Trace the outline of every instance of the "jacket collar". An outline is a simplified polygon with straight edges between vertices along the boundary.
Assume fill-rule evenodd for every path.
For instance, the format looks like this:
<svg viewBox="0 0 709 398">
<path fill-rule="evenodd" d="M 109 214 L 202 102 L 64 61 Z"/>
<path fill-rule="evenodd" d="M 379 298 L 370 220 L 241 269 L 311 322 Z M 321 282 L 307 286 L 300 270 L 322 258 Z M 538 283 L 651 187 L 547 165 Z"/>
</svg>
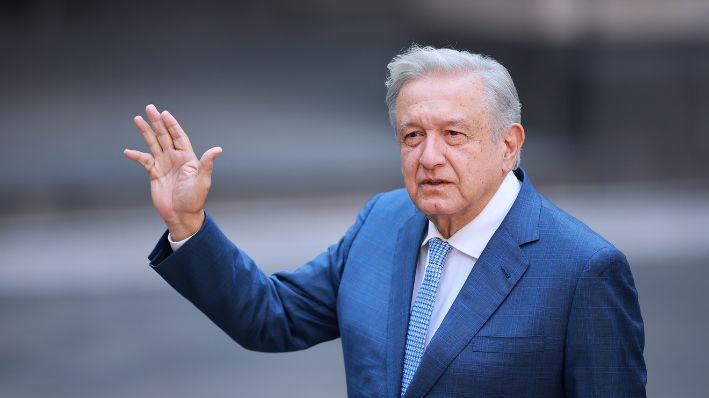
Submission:
<svg viewBox="0 0 709 398">
<path fill-rule="evenodd" d="M 502 223 L 482 252 L 456 299 L 427 348 L 417 371 L 404 397 L 420 397 L 426 394 L 453 360 L 478 332 L 507 296 L 525 272 L 528 266 L 520 246 L 539 239 L 538 225 L 541 206 L 541 199 L 522 169 L 517 169 L 514 174 L 523 183 L 518 196 Z M 426 233 L 427 218 L 417 209 L 400 230 L 395 251 L 389 302 L 387 369 L 387 383 L 390 397 L 398 397 L 400 393 L 405 340 L 408 326 L 410 305 L 419 247 Z"/>
</svg>

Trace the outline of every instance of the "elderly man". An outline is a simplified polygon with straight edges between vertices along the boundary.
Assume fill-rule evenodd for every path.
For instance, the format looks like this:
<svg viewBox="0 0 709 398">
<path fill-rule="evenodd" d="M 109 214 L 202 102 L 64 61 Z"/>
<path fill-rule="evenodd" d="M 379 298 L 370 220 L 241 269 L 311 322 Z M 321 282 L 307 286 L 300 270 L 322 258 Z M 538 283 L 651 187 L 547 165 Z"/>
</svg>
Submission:
<svg viewBox="0 0 709 398">
<path fill-rule="evenodd" d="M 266 276 L 245 253 L 227 239 L 203 208 L 210 185 L 213 162 L 222 149 L 211 148 L 198 160 L 184 131 L 170 113 L 147 106 L 148 123 L 138 116 L 134 121 L 149 146 L 150 154 L 126 149 L 125 156 L 142 164 L 150 175 L 153 204 L 169 228 L 149 257 L 155 270 L 244 348 L 265 351 L 296 351 L 337 337 L 342 339 L 348 394 L 355 397 L 645 397 L 646 372 L 643 357 L 643 326 L 631 272 L 623 254 L 596 233 L 539 195 L 518 162 L 525 137 L 516 90 L 506 69 L 493 59 L 463 51 L 415 46 L 395 57 L 389 65 L 387 102 L 400 147 L 401 167 L 406 189 L 379 194 L 365 205 L 352 226 L 337 243 L 297 270 Z"/>
</svg>

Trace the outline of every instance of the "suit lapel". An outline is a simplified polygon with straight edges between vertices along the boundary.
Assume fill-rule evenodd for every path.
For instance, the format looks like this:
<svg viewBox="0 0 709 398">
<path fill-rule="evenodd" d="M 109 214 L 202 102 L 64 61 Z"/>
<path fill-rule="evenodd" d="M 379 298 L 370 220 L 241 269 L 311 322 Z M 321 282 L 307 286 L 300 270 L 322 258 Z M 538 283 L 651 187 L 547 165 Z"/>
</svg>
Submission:
<svg viewBox="0 0 709 398">
<path fill-rule="evenodd" d="M 425 352 L 418 369 L 404 397 L 420 397 L 426 394 L 453 360 L 478 332 L 501 304 L 525 272 L 528 266 L 522 254 L 520 245 L 538 239 L 538 219 L 541 205 L 539 197 L 521 169 L 516 174 L 523 183 L 519 195 L 502 224 L 495 233 L 480 256 L 439 328 L 434 335 Z"/>
<path fill-rule="evenodd" d="M 408 325 L 412 293 L 418 256 L 420 249 L 420 244 L 425 235 L 428 220 L 421 212 L 416 211 L 414 215 L 406 222 L 399 232 L 397 243 L 394 253 L 392 275 L 390 290 L 387 338 L 387 384 L 389 397 L 399 397 L 401 385 L 405 342 Z"/>
<path fill-rule="evenodd" d="M 425 352 L 418 369 L 407 391 L 406 398 L 424 396 L 454 359 L 497 309 L 527 269 L 527 265 L 524 261 L 519 246 L 505 232 L 494 235 L 478 260 L 439 328 L 434 335 Z"/>
</svg>

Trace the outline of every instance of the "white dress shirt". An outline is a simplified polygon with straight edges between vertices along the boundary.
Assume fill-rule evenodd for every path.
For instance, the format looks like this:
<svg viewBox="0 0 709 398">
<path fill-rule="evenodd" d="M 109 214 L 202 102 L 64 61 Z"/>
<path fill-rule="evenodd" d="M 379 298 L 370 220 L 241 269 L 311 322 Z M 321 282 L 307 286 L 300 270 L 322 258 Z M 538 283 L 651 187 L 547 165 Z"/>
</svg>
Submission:
<svg viewBox="0 0 709 398">
<path fill-rule="evenodd" d="M 428 227 L 428 233 L 421 246 L 416 272 L 415 281 L 411 303 L 412 307 L 424 277 L 426 265 L 428 261 L 428 241 L 432 238 L 437 237 L 449 243 L 452 247 L 444 264 L 425 342 L 426 347 L 434 335 L 461 289 L 475 263 L 512 206 L 521 188 L 521 183 L 511 171 L 505 178 L 498 190 L 478 216 L 463 227 L 448 239 L 444 239 L 433 223 L 429 220 Z M 191 236 L 183 240 L 175 242 L 168 233 L 168 240 L 173 251 L 178 250 Z"/>
<path fill-rule="evenodd" d="M 178 241 L 173 241 L 171 236 L 168 232 L 168 240 L 173 252 L 177 251 L 180 247 L 186 243 L 194 234 L 182 240 Z"/>
<path fill-rule="evenodd" d="M 423 280 L 428 259 L 428 241 L 436 237 L 448 242 L 452 247 L 445 260 L 425 341 L 427 346 L 449 310 L 480 255 L 514 203 L 521 188 L 521 183 L 511 171 L 505 178 L 498 190 L 478 216 L 459 230 L 448 239 L 444 239 L 433 223 L 429 220 L 427 237 L 423 240 L 420 251 L 411 303 L 412 307 Z"/>
</svg>

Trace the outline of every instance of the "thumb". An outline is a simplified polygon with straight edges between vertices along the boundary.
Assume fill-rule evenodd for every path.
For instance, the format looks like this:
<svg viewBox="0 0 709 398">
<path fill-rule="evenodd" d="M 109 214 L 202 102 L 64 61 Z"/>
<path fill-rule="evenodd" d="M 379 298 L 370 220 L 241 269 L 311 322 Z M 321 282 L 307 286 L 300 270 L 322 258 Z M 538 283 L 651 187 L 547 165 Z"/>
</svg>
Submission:
<svg viewBox="0 0 709 398">
<path fill-rule="evenodd" d="M 220 155 L 223 151 L 221 147 L 213 147 L 205 152 L 202 156 L 200 160 L 201 169 L 206 172 L 210 174 L 212 173 L 214 160 Z"/>
<path fill-rule="evenodd" d="M 140 164 L 144 167 L 146 171 L 150 172 L 151 169 L 154 163 L 154 158 L 149 154 L 134 150 L 129 149 L 125 149 L 123 152 L 124 156 L 129 159 L 135 161 Z"/>
</svg>

